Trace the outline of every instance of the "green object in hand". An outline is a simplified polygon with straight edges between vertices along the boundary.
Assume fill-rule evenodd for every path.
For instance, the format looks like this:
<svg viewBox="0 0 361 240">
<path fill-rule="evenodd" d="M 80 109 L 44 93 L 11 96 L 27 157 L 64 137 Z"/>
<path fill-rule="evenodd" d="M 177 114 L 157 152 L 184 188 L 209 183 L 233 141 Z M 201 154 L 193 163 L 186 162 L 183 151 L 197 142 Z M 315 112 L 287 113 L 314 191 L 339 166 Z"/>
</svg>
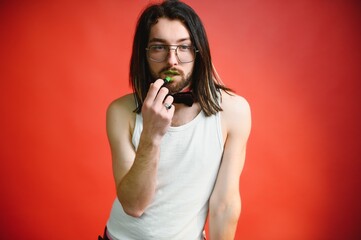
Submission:
<svg viewBox="0 0 361 240">
<path fill-rule="evenodd" d="M 164 80 L 167 82 L 171 82 L 172 80 L 172 78 L 168 76 L 167 77 L 166 76 Z"/>
</svg>

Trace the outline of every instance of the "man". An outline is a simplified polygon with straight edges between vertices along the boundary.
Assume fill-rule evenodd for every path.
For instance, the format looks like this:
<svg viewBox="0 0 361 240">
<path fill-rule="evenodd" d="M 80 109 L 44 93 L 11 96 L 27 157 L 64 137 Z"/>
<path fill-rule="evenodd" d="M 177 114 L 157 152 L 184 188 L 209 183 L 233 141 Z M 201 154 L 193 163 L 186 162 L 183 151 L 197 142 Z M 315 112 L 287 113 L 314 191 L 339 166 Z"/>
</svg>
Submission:
<svg viewBox="0 0 361 240">
<path fill-rule="evenodd" d="M 207 216 L 209 217 L 209 236 L 211 240 L 234 239 L 241 206 L 239 190 L 239 179 L 245 159 L 246 145 L 251 126 L 250 108 L 245 99 L 232 93 L 220 81 L 212 64 L 206 33 L 198 16 L 188 5 L 178 1 L 165 1 L 160 4 L 151 5 L 144 10 L 138 21 L 134 39 L 130 70 L 130 81 L 135 93 L 122 97 L 112 102 L 107 111 L 107 131 L 111 149 L 113 168 L 117 197 L 114 202 L 103 239 L 115 239 L 197 240 L 204 239 L 203 231 Z M 185 104 L 180 102 L 179 98 L 187 100 Z"/>
</svg>

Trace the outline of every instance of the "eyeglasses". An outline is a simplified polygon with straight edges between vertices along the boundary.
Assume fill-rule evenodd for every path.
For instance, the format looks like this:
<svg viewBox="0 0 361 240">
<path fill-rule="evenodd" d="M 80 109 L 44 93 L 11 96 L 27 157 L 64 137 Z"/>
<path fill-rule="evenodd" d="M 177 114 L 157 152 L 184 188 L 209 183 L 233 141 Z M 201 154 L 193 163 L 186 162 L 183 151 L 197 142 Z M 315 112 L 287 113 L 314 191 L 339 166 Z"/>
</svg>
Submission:
<svg viewBox="0 0 361 240">
<path fill-rule="evenodd" d="M 169 54 L 170 50 L 174 50 L 178 60 L 182 63 L 189 63 L 194 61 L 198 50 L 195 49 L 195 47 L 187 45 L 153 45 L 146 48 L 146 49 L 148 57 L 151 61 L 157 62 L 161 62 L 165 61 Z"/>
</svg>

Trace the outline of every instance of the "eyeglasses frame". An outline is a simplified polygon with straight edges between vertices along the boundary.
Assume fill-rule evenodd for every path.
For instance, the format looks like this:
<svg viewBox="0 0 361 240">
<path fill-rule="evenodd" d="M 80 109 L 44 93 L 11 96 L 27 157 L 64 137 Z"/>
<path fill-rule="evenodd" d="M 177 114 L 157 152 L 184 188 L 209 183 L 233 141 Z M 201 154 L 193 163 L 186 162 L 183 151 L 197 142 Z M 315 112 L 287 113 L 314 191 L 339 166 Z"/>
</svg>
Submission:
<svg viewBox="0 0 361 240">
<path fill-rule="evenodd" d="M 191 47 L 193 49 L 195 56 L 194 54 L 194 59 L 191 61 L 186 61 L 188 62 L 181 61 L 178 55 L 178 51 L 177 51 L 179 47 L 183 47 L 186 45 L 174 45 L 158 44 L 154 44 L 144 49 L 147 51 L 147 55 L 150 60 L 154 62 L 160 63 L 165 61 L 169 56 L 170 51 L 173 50 L 174 50 L 178 60 L 181 63 L 190 63 L 194 61 L 195 61 L 196 55 L 199 50 L 197 49 L 193 46 L 188 46 L 186 47 Z M 159 61 L 152 59 L 149 55 L 149 53 L 148 53 L 151 48 L 155 46 L 163 46 L 168 48 L 167 54 L 164 59 L 165 60 Z M 172 49 L 171 47 L 176 47 Z"/>
</svg>

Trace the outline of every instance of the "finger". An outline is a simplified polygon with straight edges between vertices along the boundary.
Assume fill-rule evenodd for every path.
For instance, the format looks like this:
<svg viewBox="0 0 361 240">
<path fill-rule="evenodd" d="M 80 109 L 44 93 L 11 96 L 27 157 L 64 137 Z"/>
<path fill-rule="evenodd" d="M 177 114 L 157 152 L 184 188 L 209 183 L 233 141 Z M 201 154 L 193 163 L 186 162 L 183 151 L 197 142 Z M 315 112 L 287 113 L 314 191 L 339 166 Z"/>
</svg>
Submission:
<svg viewBox="0 0 361 240">
<path fill-rule="evenodd" d="M 158 104 L 162 105 L 164 102 L 169 92 L 169 90 L 165 87 L 161 87 L 159 90 L 157 95 L 155 99 L 154 100 L 154 104 L 158 105 Z"/>
<path fill-rule="evenodd" d="M 164 83 L 164 80 L 162 79 L 158 79 L 153 83 L 160 88 Z"/>
<path fill-rule="evenodd" d="M 168 113 L 170 118 L 172 118 L 174 114 L 175 108 L 175 107 L 172 103 L 169 108 L 166 108 L 167 113 Z"/>
<path fill-rule="evenodd" d="M 160 89 L 164 82 L 164 80 L 160 79 L 157 80 L 153 83 L 151 83 L 146 97 L 145 101 L 149 100 L 153 102 L 156 97 Z"/>
<path fill-rule="evenodd" d="M 174 97 L 171 95 L 167 95 L 165 99 L 164 98 L 164 102 L 166 102 L 170 104 L 172 104 L 174 100 Z"/>
<path fill-rule="evenodd" d="M 166 102 L 163 104 L 166 109 L 168 110 L 172 108 L 172 104 L 170 104 Z"/>
<path fill-rule="evenodd" d="M 175 109 L 175 106 L 174 105 L 167 102 L 166 101 L 163 105 L 164 112 L 165 111 L 166 111 L 168 116 L 169 116 L 170 120 L 173 117 Z"/>
<path fill-rule="evenodd" d="M 174 99 L 173 96 L 169 95 L 165 98 L 165 99 L 163 104 L 167 111 L 168 109 L 168 111 L 171 110 L 173 107 L 173 111 L 174 109 L 173 103 L 172 105 Z"/>
</svg>

